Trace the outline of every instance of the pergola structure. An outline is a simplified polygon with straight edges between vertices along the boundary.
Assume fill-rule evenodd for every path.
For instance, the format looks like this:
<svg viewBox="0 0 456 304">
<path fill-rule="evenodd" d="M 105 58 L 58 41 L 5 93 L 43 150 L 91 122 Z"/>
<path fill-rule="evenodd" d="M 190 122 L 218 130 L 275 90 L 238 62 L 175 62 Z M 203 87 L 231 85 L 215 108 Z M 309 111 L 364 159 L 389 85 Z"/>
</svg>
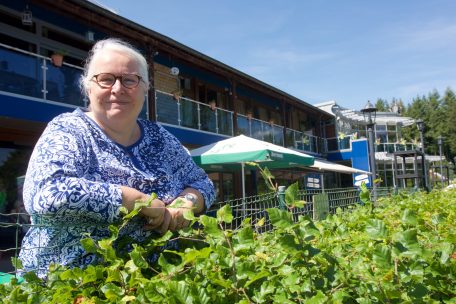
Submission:
<svg viewBox="0 0 456 304">
<path fill-rule="evenodd" d="M 403 187 L 406 187 L 407 180 L 413 180 L 415 188 L 426 187 L 424 179 L 426 173 L 425 170 L 425 155 L 423 152 L 416 150 L 412 150 L 408 151 L 399 151 L 393 153 L 393 164 L 395 183 L 395 187 L 398 187 L 401 183 Z M 413 159 L 413 168 L 411 172 L 406 167 L 406 159 Z M 398 164 L 398 158 L 402 165 L 402 169 L 399 171 Z"/>
</svg>

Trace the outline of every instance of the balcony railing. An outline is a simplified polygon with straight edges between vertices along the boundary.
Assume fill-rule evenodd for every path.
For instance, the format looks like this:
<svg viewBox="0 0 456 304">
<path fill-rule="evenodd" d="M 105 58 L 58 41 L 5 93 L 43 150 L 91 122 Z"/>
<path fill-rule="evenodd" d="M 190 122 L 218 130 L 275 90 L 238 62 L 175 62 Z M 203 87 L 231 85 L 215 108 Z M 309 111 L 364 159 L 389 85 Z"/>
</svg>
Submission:
<svg viewBox="0 0 456 304">
<path fill-rule="evenodd" d="M 391 153 L 401 151 L 417 150 L 417 145 L 412 143 L 404 143 L 406 144 L 400 143 L 379 143 L 381 144 L 376 144 L 376 152 L 384 152 Z"/>
<path fill-rule="evenodd" d="M 87 107 L 88 101 L 80 91 L 79 86 L 79 79 L 82 73 L 82 68 L 65 63 L 60 67 L 55 67 L 51 62 L 50 58 L 25 51 L 0 43 L 0 91 L 37 98 L 47 101 L 78 107 Z M 234 113 L 220 108 L 211 109 L 209 105 L 183 97 L 176 101 L 171 94 L 156 90 L 156 120 L 163 123 L 186 127 L 223 135 L 234 136 Z M 237 119 L 238 133 L 283 146 L 285 142 L 291 143 L 288 147 L 306 152 L 319 153 L 348 149 L 350 148 L 351 137 L 324 139 L 298 131 L 286 128 L 284 137 L 284 127 L 264 121 L 238 114 Z M 376 145 L 376 151 L 392 153 L 396 151 L 412 150 L 417 148 L 415 144 L 382 143 Z M 147 101 L 139 117 L 146 118 L 148 110 Z"/>
<path fill-rule="evenodd" d="M 315 136 L 291 129 L 286 128 L 286 133 L 287 143 L 291 143 L 293 144 L 286 147 L 297 149 L 305 152 L 318 153 L 322 153 L 326 152 L 326 147 L 325 149 L 326 144 L 325 140 L 319 137 Z"/>
<path fill-rule="evenodd" d="M 83 68 L 70 64 L 64 63 L 59 68 L 53 65 L 50 58 L 8 46 L 0 43 L 0 91 L 41 99 L 45 102 L 50 102 L 63 105 L 69 105 L 74 108 L 78 107 L 87 108 L 88 101 L 84 94 L 80 93 L 79 80 L 83 72 Z M 139 117 L 145 119 L 148 117 L 148 103 L 145 102 Z"/>
<path fill-rule="evenodd" d="M 225 135 L 234 136 L 233 119 L 233 112 L 218 108 L 212 110 L 210 106 L 187 98 L 181 97 L 176 100 L 172 94 L 170 94 L 156 90 L 155 92 L 156 112 L 156 120 L 160 122 L 185 127 Z"/>
<path fill-rule="evenodd" d="M 331 151 L 335 151 L 349 149 L 351 148 L 351 141 L 352 137 L 350 136 L 346 136 L 343 138 L 337 137 L 327 138 L 326 141 L 326 151 L 331 152 Z"/>
<path fill-rule="evenodd" d="M 284 146 L 283 127 L 278 125 L 273 124 L 257 119 L 253 118 L 249 118 L 246 116 L 239 114 L 238 113 L 237 118 L 238 133 L 257 139 L 269 142 L 277 145 Z"/>
<path fill-rule="evenodd" d="M 80 91 L 79 86 L 79 79 L 82 72 L 82 68 L 65 63 L 60 67 L 56 67 L 51 63 L 50 58 L 18 49 L 2 44 L 0 44 L 0 91 L 22 95 L 79 107 L 86 107 L 87 103 Z"/>
<path fill-rule="evenodd" d="M 206 104 L 183 97 L 177 99 L 171 94 L 156 90 L 155 92 L 156 112 L 156 120 L 163 123 L 195 129 L 220 134 L 231 136 L 235 136 L 233 120 L 234 118 L 233 112 L 218 108 L 212 109 Z M 276 125 L 268 122 L 238 114 L 237 117 L 237 133 L 261 140 L 273 143 L 281 146 L 285 146 L 284 130 L 283 126 Z M 325 153 L 326 142 L 324 139 L 291 129 L 286 129 L 287 142 L 293 143 L 290 147 L 304 152 L 321 153 Z"/>
</svg>

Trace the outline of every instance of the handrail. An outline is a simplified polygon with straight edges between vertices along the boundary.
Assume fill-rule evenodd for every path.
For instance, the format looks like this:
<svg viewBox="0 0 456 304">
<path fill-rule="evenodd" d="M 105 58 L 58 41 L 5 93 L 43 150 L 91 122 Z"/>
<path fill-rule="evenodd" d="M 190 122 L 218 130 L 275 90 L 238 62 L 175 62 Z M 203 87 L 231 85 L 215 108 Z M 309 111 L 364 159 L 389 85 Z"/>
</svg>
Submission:
<svg viewBox="0 0 456 304">
<path fill-rule="evenodd" d="M 64 62 L 61 67 L 56 67 L 51 64 L 51 58 L 42 55 L 26 51 L 7 45 L 0 43 L 0 52 L 2 52 L 2 58 L 0 70 L 0 91 L 39 99 L 45 102 L 50 102 L 75 107 L 87 107 L 87 99 L 81 92 L 79 88 L 79 78 L 83 70 L 81 67 L 70 64 Z"/>
<path fill-rule="evenodd" d="M 45 56 L 35 53 L 27 51 L 24 50 L 0 43 L 0 46 L 11 50 L 29 55 L 40 58 L 45 59 L 51 60 L 51 58 L 46 56 Z M 78 69 L 83 70 L 83 68 L 79 66 L 63 62 L 64 65 Z"/>
</svg>

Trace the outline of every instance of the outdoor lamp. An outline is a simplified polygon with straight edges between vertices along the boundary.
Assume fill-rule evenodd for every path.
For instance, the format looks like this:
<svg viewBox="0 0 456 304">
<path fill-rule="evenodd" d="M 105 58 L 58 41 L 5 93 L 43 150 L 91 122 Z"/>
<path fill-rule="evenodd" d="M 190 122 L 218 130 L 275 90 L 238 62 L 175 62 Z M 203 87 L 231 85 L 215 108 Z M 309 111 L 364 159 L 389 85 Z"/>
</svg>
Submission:
<svg viewBox="0 0 456 304">
<path fill-rule="evenodd" d="M 416 124 L 419 131 L 420 132 L 424 132 L 425 125 L 423 120 L 422 119 L 418 119 L 417 121 L 416 119 Z"/>
<path fill-rule="evenodd" d="M 26 7 L 22 14 L 21 18 L 23 26 L 24 25 L 29 26 L 33 25 L 33 20 L 32 13 L 27 4 Z"/>
<path fill-rule="evenodd" d="M 437 139 L 438 146 L 441 147 L 443 144 L 443 139 L 445 139 L 441 136 L 438 136 Z"/>
<path fill-rule="evenodd" d="M 361 111 L 362 115 L 363 113 L 364 120 L 366 123 L 368 127 L 372 127 L 375 123 L 376 117 L 376 113 L 378 110 L 377 108 L 372 105 L 370 101 L 368 101 L 366 105 Z"/>
<path fill-rule="evenodd" d="M 369 160 L 372 176 L 371 175 L 372 187 L 372 195 L 373 197 L 372 199 L 375 203 L 377 196 L 376 189 L 376 185 L 374 181 L 376 178 L 376 166 L 375 159 L 374 136 L 374 129 L 377 109 L 368 101 L 365 107 L 360 111 L 363 115 L 365 121 L 368 128 L 368 133 L 369 155 Z"/>
</svg>

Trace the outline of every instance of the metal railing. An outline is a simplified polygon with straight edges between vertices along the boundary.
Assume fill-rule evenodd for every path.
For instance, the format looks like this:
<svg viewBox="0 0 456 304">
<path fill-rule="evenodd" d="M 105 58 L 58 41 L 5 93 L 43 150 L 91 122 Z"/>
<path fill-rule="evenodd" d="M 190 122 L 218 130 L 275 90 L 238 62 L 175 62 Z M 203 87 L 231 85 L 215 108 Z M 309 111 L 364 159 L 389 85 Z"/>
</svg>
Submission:
<svg viewBox="0 0 456 304">
<path fill-rule="evenodd" d="M 292 148 L 300 150 L 305 152 L 318 153 L 326 153 L 326 147 L 325 149 L 326 144 L 325 139 L 302 132 L 287 128 L 286 133 L 287 143 L 294 143 L 286 148 Z"/>
<path fill-rule="evenodd" d="M 376 145 L 376 152 L 383 152 L 392 153 L 400 151 L 404 151 L 415 150 L 417 149 L 417 145 L 412 143 L 379 143 L 377 144 Z"/>
<path fill-rule="evenodd" d="M 87 108 L 88 104 L 88 100 L 85 95 L 81 92 L 79 85 L 79 80 L 83 72 L 83 68 L 63 62 L 62 66 L 57 67 L 52 64 L 50 58 L 29 52 L 6 45 L 0 43 L 0 91 L 35 98 L 42 102 L 50 103 L 67 106 L 74 108 L 78 107 Z M 139 116 L 144 119 L 148 117 L 148 104 L 146 101 Z M 145 100 L 148 100 L 146 95 Z"/>
<path fill-rule="evenodd" d="M 246 218 L 251 218 L 251 224 L 255 227 L 258 232 L 271 230 L 272 226 L 268 219 L 266 209 L 271 208 L 279 208 L 281 205 L 278 193 L 269 193 L 267 194 L 247 197 L 243 199 L 241 198 L 228 201 L 215 203 L 208 211 L 209 215 L 215 216 L 216 211 L 228 203 L 233 211 L 233 222 L 224 226 L 228 229 L 236 230 L 241 227 L 242 222 Z M 314 203 L 316 196 L 323 194 L 327 195 L 328 213 L 334 214 L 339 207 L 344 210 L 351 206 L 360 203 L 358 188 L 339 188 L 341 189 L 317 190 L 301 190 L 299 193 L 299 199 L 307 202 L 303 208 L 293 208 L 291 211 L 295 219 L 300 215 L 307 215 L 312 218 L 318 217 L 314 213 L 316 207 Z M 257 226 L 259 222 L 264 220 L 264 225 Z M 388 192 L 382 192 L 384 196 Z"/>
<path fill-rule="evenodd" d="M 0 91 L 42 99 L 43 100 L 57 102 L 61 104 L 70 105 L 74 107 L 87 107 L 87 101 L 82 94 L 79 88 L 79 79 L 82 73 L 82 68 L 66 63 L 59 67 L 53 65 L 50 58 L 29 52 L 6 45 L 0 43 Z"/>
<path fill-rule="evenodd" d="M 351 143 L 352 137 L 353 136 L 349 135 L 343 138 L 338 137 L 326 138 L 326 151 L 328 152 L 342 150 L 351 149 Z"/>
<path fill-rule="evenodd" d="M 156 120 L 159 122 L 179 126 L 215 133 L 232 136 L 234 135 L 233 120 L 233 112 L 219 108 L 212 109 L 209 105 L 183 97 L 176 98 L 173 94 L 166 93 L 161 91 L 155 90 Z"/>
<path fill-rule="evenodd" d="M 238 113 L 237 118 L 238 133 L 257 139 L 269 142 L 277 145 L 284 146 L 284 140 L 283 131 L 284 127 L 257 119 L 248 117 Z"/>
<path fill-rule="evenodd" d="M 156 113 L 156 120 L 162 123 L 231 136 L 235 134 L 233 121 L 234 119 L 234 112 L 216 107 L 213 110 L 209 105 L 184 97 L 177 97 L 172 94 L 157 90 L 155 91 Z M 237 133 L 278 145 L 285 146 L 284 128 L 285 127 L 254 118 L 250 118 L 241 114 L 237 114 Z M 287 142 L 294 143 L 289 147 L 306 152 L 319 153 L 324 153 L 326 144 L 324 139 L 291 129 L 286 129 Z"/>
</svg>

